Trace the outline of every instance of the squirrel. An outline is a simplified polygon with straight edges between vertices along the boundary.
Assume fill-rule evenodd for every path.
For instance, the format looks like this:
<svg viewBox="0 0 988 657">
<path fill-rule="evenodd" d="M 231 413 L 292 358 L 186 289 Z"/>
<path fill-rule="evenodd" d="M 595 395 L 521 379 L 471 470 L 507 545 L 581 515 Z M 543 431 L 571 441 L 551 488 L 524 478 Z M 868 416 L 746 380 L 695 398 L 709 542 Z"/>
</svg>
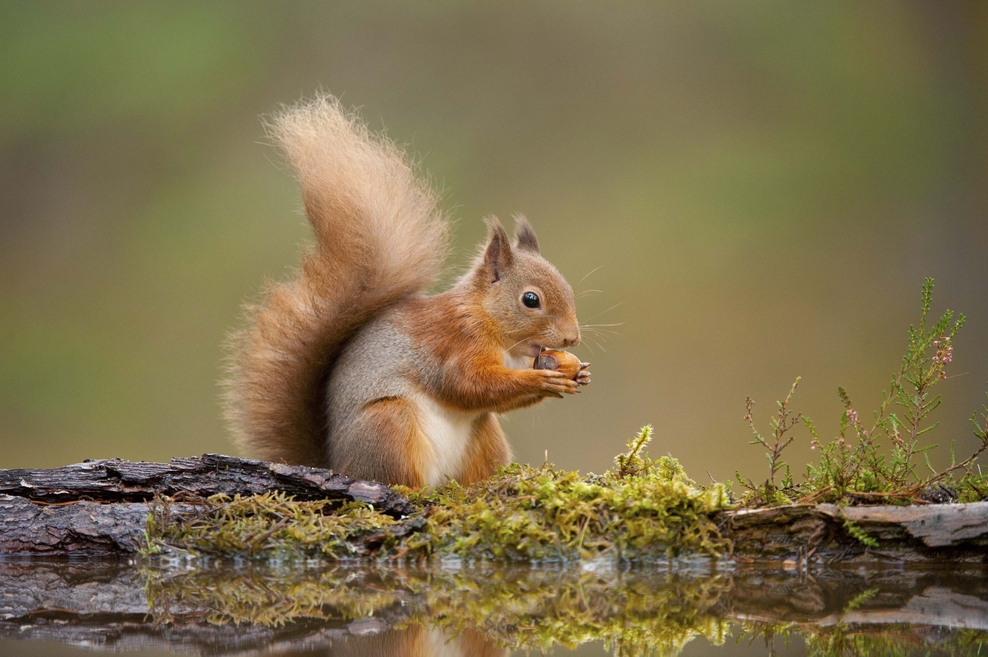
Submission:
<svg viewBox="0 0 988 657">
<path fill-rule="evenodd" d="M 573 290 L 556 268 L 540 255 L 539 242 L 529 221 L 518 215 L 514 241 L 496 218 L 488 218 L 488 238 L 472 266 L 449 290 L 429 296 L 423 292 L 438 278 L 447 249 L 449 219 L 438 209 L 439 196 L 419 177 L 405 153 L 384 136 L 375 134 L 333 96 L 322 95 L 282 111 L 267 123 L 268 134 L 283 150 L 299 181 L 304 209 L 317 243 L 303 254 L 295 279 L 268 285 L 263 303 L 247 306 L 248 324 L 234 335 L 225 395 L 226 413 L 236 441 L 247 453 L 265 460 L 327 468 L 350 477 L 413 487 L 436 486 L 451 478 L 464 485 L 487 477 L 511 460 L 511 452 L 496 415 L 576 392 L 591 381 L 587 363 L 581 363 L 574 378 L 553 369 L 533 369 L 533 363 L 544 349 L 576 346 L 581 340 Z"/>
</svg>

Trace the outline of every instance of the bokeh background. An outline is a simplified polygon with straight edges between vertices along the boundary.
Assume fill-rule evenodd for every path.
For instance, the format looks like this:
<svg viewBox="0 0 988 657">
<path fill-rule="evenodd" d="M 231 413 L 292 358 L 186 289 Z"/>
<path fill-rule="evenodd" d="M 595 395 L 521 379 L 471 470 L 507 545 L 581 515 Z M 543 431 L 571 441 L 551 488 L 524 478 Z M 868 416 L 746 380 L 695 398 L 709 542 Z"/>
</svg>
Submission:
<svg viewBox="0 0 988 657">
<path fill-rule="evenodd" d="M 294 181 L 264 139 L 260 116 L 321 89 L 335 93 L 423 160 L 459 219 L 452 267 L 461 267 L 483 236 L 482 216 L 524 212 L 535 223 L 546 254 L 581 292 L 581 319 L 616 333 L 589 337 L 577 352 L 593 363 L 594 382 L 584 395 L 509 415 L 505 423 L 518 458 L 601 472 L 642 424 L 656 425 L 655 453 L 676 454 L 695 478 L 764 477 L 765 462 L 740 417 L 751 394 L 761 428 L 797 374 L 803 377 L 795 404 L 832 437 L 840 419 L 837 385 L 846 385 L 863 416 L 878 403 L 905 347 L 907 325 L 916 320 L 923 277 L 936 277 L 935 313 L 952 308 L 969 316 L 958 339 L 935 440 L 973 449 L 968 417 L 983 403 L 988 359 L 988 4 L 981 2 L 719 2 L 279 3 L 235 2 L 0 2 L 0 467 L 44 467 L 100 457 L 158 460 L 209 451 L 232 452 L 217 402 L 224 338 L 265 278 L 287 277 L 307 234 Z M 813 456 L 805 431 L 787 456 L 797 466 Z"/>
</svg>

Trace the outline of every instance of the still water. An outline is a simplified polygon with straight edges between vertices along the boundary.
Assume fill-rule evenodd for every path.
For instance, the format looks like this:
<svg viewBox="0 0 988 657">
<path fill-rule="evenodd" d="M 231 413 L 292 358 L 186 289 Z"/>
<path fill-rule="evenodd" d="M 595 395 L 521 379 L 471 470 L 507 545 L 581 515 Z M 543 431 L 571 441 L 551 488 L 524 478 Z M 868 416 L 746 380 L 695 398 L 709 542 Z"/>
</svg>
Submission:
<svg viewBox="0 0 988 657">
<path fill-rule="evenodd" d="M 150 656 L 172 654 L 226 655 L 479 656 L 503 657 L 526 654 L 590 655 L 988 655 L 988 596 L 988 571 L 968 567 L 784 570 L 703 563 L 621 567 L 606 564 L 559 567 L 468 566 L 454 563 L 423 565 L 296 565 L 292 566 L 145 564 L 102 562 L 0 561 L 0 655 L 77 655 L 108 652 Z"/>
</svg>

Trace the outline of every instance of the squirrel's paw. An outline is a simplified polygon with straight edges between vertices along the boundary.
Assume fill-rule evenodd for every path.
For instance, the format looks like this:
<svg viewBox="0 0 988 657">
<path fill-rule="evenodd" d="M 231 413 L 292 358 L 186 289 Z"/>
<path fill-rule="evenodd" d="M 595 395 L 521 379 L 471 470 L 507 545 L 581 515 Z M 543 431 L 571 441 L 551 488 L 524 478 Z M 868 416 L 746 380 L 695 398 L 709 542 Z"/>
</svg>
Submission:
<svg viewBox="0 0 988 657">
<path fill-rule="evenodd" d="M 576 375 L 575 380 L 578 385 L 589 385 L 591 381 L 591 374 L 588 368 L 590 367 L 590 363 L 584 362 L 580 362 L 580 368 Z"/>
<path fill-rule="evenodd" d="M 563 393 L 570 394 L 575 394 L 579 392 L 577 381 L 569 378 L 564 373 L 554 370 L 530 370 L 536 373 L 540 393 L 549 396 L 554 396 L 561 397 Z"/>
</svg>

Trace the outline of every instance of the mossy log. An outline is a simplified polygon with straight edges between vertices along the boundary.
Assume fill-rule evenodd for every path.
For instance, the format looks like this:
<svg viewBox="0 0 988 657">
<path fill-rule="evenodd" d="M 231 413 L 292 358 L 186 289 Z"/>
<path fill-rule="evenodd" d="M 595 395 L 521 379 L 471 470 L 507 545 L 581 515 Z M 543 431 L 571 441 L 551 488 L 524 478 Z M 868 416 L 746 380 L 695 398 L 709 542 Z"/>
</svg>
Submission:
<svg viewBox="0 0 988 657">
<path fill-rule="evenodd" d="M 742 560 L 790 559 L 805 563 L 815 558 L 829 562 L 854 559 L 859 561 L 962 562 L 988 563 L 988 502 L 963 504 L 938 504 L 899 506 L 871 506 L 841 507 L 831 504 L 794 505 L 724 512 L 725 533 L 734 541 L 736 557 Z"/>
<path fill-rule="evenodd" d="M 203 498 L 218 494 L 233 495 L 252 495 L 275 491 L 284 492 L 299 500 L 331 500 L 364 502 L 389 515 L 400 516 L 412 511 L 407 500 L 381 483 L 355 480 L 325 469 L 281 464 L 214 454 L 206 454 L 201 457 L 173 458 L 169 463 L 133 462 L 120 459 L 89 460 L 82 463 L 52 469 L 30 470 L 26 469 L 0 470 L 0 493 L 48 504 L 56 504 L 81 500 L 99 502 L 146 502 L 159 495 L 177 498 Z"/>
<path fill-rule="evenodd" d="M 409 500 L 379 483 L 354 480 L 326 470 L 208 454 L 200 458 L 177 458 L 166 464 L 123 461 L 119 459 L 93 461 L 49 470 L 0 470 L 0 555 L 67 556 L 130 556 L 144 548 L 150 502 L 160 495 L 178 502 L 169 507 L 170 514 L 194 513 L 205 498 L 218 494 L 244 496 L 281 491 L 299 500 L 326 500 L 365 503 L 397 520 L 383 532 L 359 535 L 353 554 L 373 555 L 383 539 L 422 530 L 421 518 L 404 519 L 415 510 Z M 718 512 L 710 516 L 731 548 L 729 555 L 739 562 L 780 561 L 796 569 L 824 561 L 988 561 L 988 502 L 966 504 L 844 507 L 822 504 Z"/>
<path fill-rule="evenodd" d="M 383 513 L 397 517 L 410 513 L 412 508 L 406 499 L 383 484 L 352 479 L 323 469 L 287 465 L 206 453 L 203 457 L 175 458 L 168 463 L 132 462 L 119 459 L 97 460 L 51 469 L 28 470 L 24 469 L 0 470 L 0 555 L 103 557 L 133 555 L 143 546 L 150 502 L 161 495 L 188 505 L 217 494 L 246 496 L 281 491 L 299 500 L 328 500 L 366 503 Z"/>
</svg>

